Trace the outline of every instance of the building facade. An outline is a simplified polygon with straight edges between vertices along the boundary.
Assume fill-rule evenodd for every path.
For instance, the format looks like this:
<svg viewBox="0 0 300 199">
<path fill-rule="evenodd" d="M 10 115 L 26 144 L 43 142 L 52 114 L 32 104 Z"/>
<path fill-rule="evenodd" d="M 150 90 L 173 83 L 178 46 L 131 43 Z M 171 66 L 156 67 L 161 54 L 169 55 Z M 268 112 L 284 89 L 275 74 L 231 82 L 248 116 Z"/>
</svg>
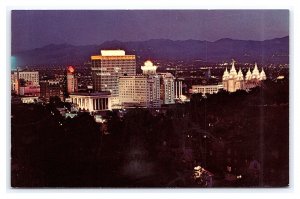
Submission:
<svg viewBox="0 0 300 199">
<path fill-rule="evenodd" d="M 227 67 L 225 70 L 222 77 L 223 89 L 229 92 L 234 92 L 238 90 L 247 90 L 254 87 L 259 86 L 261 82 L 262 81 L 266 80 L 266 75 L 263 69 L 263 67 L 260 73 L 258 69 L 256 62 L 253 70 L 251 73 L 250 67 L 248 70 L 245 77 L 244 76 L 242 72 L 241 67 L 237 73 L 236 71 L 234 62 L 233 60 L 232 65 L 230 72 L 228 72 Z"/>
<path fill-rule="evenodd" d="M 161 107 L 160 92 L 160 77 L 157 75 L 148 75 L 147 78 L 147 107 L 150 108 L 157 108 Z"/>
<path fill-rule="evenodd" d="M 175 99 L 180 99 L 182 95 L 182 80 L 176 79 L 174 83 L 175 91 L 174 96 L 175 94 Z"/>
<path fill-rule="evenodd" d="M 147 77 L 145 76 L 139 75 L 141 76 L 124 76 L 119 78 L 119 96 L 120 102 L 124 107 L 129 106 L 147 107 L 147 90 L 148 86 L 147 81 Z"/>
<path fill-rule="evenodd" d="M 14 71 L 11 75 L 11 87 L 12 91 L 19 95 L 27 95 L 32 94 L 36 96 L 40 95 L 39 94 L 39 72 L 37 71 L 29 71 L 25 70 L 21 71 L 17 70 L 18 71 Z"/>
<path fill-rule="evenodd" d="M 70 93 L 68 94 L 73 93 L 78 91 L 78 80 L 75 74 L 75 70 L 73 66 L 68 66 L 67 71 L 67 92 Z"/>
<path fill-rule="evenodd" d="M 162 104 L 174 104 L 175 102 L 175 77 L 170 73 L 161 73 L 159 74 L 160 78 L 160 88 L 161 86 L 160 92 Z"/>
<path fill-rule="evenodd" d="M 157 108 L 161 106 L 160 93 L 160 76 L 156 74 L 156 68 L 151 61 L 146 61 L 144 66 L 141 67 L 143 71 L 143 75 L 127 76 L 123 76 L 119 78 L 119 98 L 120 102 L 123 107 L 131 106 L 135 106 L 153 108 Z"/>
<path fill-rule="evenodd" d="M 111 96 L 109 92 L 97 92 L 95 93 L 76 93 L 70 94 L 70 101 L 77 106 L 80 110 L 92 112 L 103 111 L 110 110 L 112 109 L 111 104 Z"/>
<path fill-rule="evenodd" d="M 222 84 L 219 84 L 215 85 L 192 85 L 191 93 L 202 93 L 203 96 L 207 94 L 214 94 L 219 92 L 219 90 L 223 89 L 223 85 Z"/>
<path fill-rule="evenodd" d="M 92 74 L 93 88 L 95 92 L 105 91 L 109 91 L 113 97 L 118 97 L 119 93 L 119 77 L 126 75 L 131 76 L 136 76 L 136 60 L 135 55 L 125 55 L 125 51 L 121 50 L 101 50 L 101 55 L 91 56 L 92 68 L 91 66 Z"/>
<path fill-rule="evenodd" d="M 124 76 L 119 78 L 119 98 L 120 102 L 123 107 L 131 107 L 129 106 L 141 107 L 156 108 L 160 107 L 161 103 L 160 102 L 160 77 L 157 75 L 139 75 L 137 76 Z"/>
<path fill-rule="evenodd" d="M 48 80 L 44 81 L 40 81 L 40 97 L 45 98 L 43 99 L 49 100 L 51 96 L 52 97 L 56 97 L 54 96 L 60 97 L 61 95 L 61 91 L 60 82 L 58 81 L 51 80 Z"/>
</svg>

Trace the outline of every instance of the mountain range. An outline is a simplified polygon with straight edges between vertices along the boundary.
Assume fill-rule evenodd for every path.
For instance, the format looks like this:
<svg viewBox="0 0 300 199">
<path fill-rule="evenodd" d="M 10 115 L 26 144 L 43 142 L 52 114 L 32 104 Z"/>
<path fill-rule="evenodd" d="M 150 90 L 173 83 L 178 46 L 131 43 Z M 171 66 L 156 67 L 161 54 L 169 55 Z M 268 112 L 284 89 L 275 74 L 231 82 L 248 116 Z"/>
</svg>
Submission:
<svg viewBox="0 0 300 199">
<path fill-rule="evenodd" d="M 90 56 L 100 54 L 100 50 L 107 49 L 122 49 L 126 51 L 126 54 L 132 54 L 136 55 L 138 60 L 143 61 L 147 59 L 153 59 L 158 60 L 162 59 L 167 60 L 200 60 L 204 62 L 217 63 L 227 61 L 234 59 L 240 62 L 278 63 L 289 63 L 289 36 L 262 41 L 244 40 L 238 40 L 226 38 L 212 42 L 208 41 L 194 40 L 176 40 L 176 41 L 165 39 L 153 39 L 145 41 L 137 41 L 123 42 L 115 40 L 105 42 L 99 45 L 84 45 L 78 46 L 67 44 L 52 44 L 42 47 L 15 53 L 12 54 L 16 60 L 18 66 L 39 66 L 62 65 L 70 65 L 68 64 L 80 65 L 90 60 Z"/>
</svg>

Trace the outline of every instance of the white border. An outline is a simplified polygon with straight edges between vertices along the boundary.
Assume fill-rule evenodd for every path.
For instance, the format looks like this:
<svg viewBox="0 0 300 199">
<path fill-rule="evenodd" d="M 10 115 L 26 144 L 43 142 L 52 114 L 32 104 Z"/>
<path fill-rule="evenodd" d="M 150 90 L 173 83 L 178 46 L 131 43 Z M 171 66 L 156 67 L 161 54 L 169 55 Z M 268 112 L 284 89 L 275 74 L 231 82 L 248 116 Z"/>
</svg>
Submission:
<svg viewBox="0 0 300 199">
<path fill-rule="evenodd" d="M 299 84 L 294 83 L 299 72 L 299 56 L 297 56 L 297 51 L 299 54 L 299 41 L 296 36 L 300 34 L 296 19 L 300 19 L 299 2 L 291 0 L 273 0 L 269 1 L 255 0 L 248 1 L 240 0 L 212 0 L 208 1 L 182 0 L 184 1 L 174 0 L 150 1 L 134 0 L 130 1 L 120 0 L 99 1 L 85 0 L 78 1 L 72 0 L 2 0 L 0 3 L 1 9 L 0 13 L 1 31 L 1 64 L 0 68 L 2 76 L 7 76 L 2 78 L 0 86 L 2 92 L 7 96 L 0 98 L 2 107 L 1 122 L 4 132 L 0 136 L 1 144 L 0 156 L 1 154 L 0 175 L 3 178 L 0 180 L 1 198 L 64 198 L 68 197 L 77 198 L 87 197 L 91 198 L 106 197 L 145 198 L 163 197 L 164 198 L 178 198 L 185 197 L 196 198 L 200 197 L 219 198 L 241 198 L 265 197 L 267 196 L 284 198 L 283 197 L 295 198 L 299 191 L 299 180 L 297 169 L 299 166 L 299 161 L 298 154 L 299 148 L 297 144 L 299 140 L 299 126 L 295 122 L 295 118 L 299 118 L 297 100 L 299 96 L 295 93 L 299 90 Z M 38 190 L 34 189 L 24 190 L 11 190 L 7 180 L 2 180 L 9 177 L 9 160 L 10 154 L 9 141 L 10 99 L 9 78 L 10 70 L 9 66 L 10 46 L 10 26 L 9 19 L 10 15 L 9 10 L 14 9 L 75 9 L 79 10 L 86 9 L 290 9 L 290 75 L 291 80 L 290 89 L 290 182 L 291 186 L 287 189 L 207 189 L 203 190 L 195 189 L 114 189 L 62 189 Z"/>
</svg>

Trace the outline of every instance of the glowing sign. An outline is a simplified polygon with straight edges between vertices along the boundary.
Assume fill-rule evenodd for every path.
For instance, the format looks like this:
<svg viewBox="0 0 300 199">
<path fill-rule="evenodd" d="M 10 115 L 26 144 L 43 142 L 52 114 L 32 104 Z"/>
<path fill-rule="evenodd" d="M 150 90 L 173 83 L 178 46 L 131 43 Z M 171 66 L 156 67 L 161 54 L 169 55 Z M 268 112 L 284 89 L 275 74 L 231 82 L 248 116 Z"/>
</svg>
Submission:
<svg viewBox="0 0 300 199">
<path fill-rule="evenodd" d="M 101 55 L 104 56 L 124 56 L 125 55 L 125 51 L 123 50 L 101 50 Z"/>
<path fill-rule="evenodd" d="M 69 73 L 74 73 L 75 70 L 73 66 L 68 66 L 67 70 L 68 70 Z"/>
</svg>

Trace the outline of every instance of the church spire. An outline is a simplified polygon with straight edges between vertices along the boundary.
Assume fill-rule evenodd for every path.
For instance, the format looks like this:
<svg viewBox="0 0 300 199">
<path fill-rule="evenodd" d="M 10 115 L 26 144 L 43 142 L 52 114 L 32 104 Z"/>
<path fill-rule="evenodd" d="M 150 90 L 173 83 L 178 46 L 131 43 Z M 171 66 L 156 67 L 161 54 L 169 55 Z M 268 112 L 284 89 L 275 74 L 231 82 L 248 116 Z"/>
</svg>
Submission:
<svg viewBox="0 0 300 199">
<path fill-rule="evenodd" d="M 240 80 L 244 80 L 244 76 L 241 69 L 240 67 L 237 75 L 237 79 Z"/>
<path fill-rule="evenodd" d="M 260 73 L 260 80 L 266 80 L 266 75 L 263 68 L 262 69 Z"/>
<path fill-rule="evenodd" d="M 226 69 L 223 74 L 223 80 L 227 80 L 229 77 L 229 73 L 227 67 L 226 68 Z"/>
<path fill-rule="evenodd" d="M 260 75 L 257 65 L 256 61 L 255 64 L 254 68 L 252 72 L 252 79 L 259 79 L 260 77 Z"/>
<path fill-rule="evenodd" d="M 232 66 L 230 72 L 230 77 L 231 75 L 234 79 L 237 75 L 237 73 L 235 67 L 235 60 L 232 60 Z"/>
<path fill-rule="evenodd" d="M 251 80 L 252 76 L 252 74 L 250 70 L 250 68 L 248 68 L 248 71 L 247 71 L 245 79 L 247 80 Z"/>
</svg>

